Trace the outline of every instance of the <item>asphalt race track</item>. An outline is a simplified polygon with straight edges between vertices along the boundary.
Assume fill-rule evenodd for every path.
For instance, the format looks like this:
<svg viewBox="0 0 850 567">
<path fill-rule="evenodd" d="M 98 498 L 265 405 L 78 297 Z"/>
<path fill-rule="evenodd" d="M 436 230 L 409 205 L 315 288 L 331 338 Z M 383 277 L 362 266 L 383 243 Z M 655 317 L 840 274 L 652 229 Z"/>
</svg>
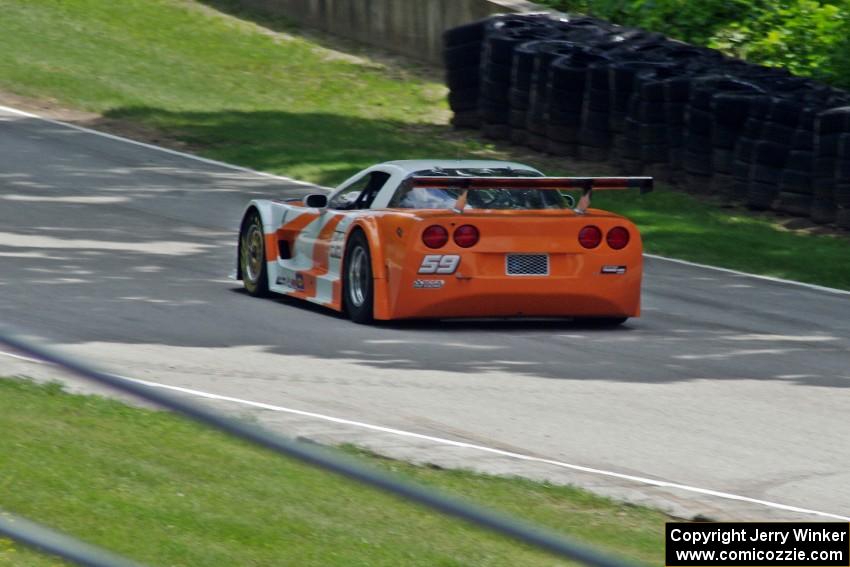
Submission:
<svg viewBox="0 0 850 567">
<path fill-rule="evenodd" d="M 413 460 L 571 482 L 605 493 L 662 506 L 681 515 L 703 514 L 715 518 L 827 518 L 793 511 L 798 508 L 850 517 L 850 296 L 649 258 L 644 290 L 644 316 L 616 330 L 591 329 L 566 321 L 409 322 L 371 327 L 358 326 L 329 311 L 292 300 L 259 300 L 242 293 L 239 282 L 229 281 L 240 214 L 249 197 L 305 195 L 309 188 L 289 181 L 238 171 L 0 110 L 0 321 L 28 336 L 50 342 L 119 373 L 159 383 L 266 404 L 265 410 L 234 400 L 208 400 L 218 407 L 257 419 L 288 434 L 329 442 L 353 442 Z M 55 371 L 9 355 L 0 356 L 0 375 L 48 376 Z"/>
</svg>

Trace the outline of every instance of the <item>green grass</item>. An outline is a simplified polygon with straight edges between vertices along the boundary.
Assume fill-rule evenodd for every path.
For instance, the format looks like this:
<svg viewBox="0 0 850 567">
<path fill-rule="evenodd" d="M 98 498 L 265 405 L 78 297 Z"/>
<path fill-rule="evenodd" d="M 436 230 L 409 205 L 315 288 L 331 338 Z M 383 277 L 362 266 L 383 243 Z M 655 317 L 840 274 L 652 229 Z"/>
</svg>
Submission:
<svg viewBox="0 0 850 567">
<path fill-rule="evenodd" d="M 136 408 L 110 399 L 66 394 L 57 384 L 39 385 L 17 379 L 0 380 L 0 507 L 149 564 L 209 567 L 220 565 L 367 566 L 560 565 L 554 558 L 312 468 L 283 459 L 162 412 Z M 573 488 L 472 473 L 413 466 L 349 450 L 356 458 L 413 480 L 499 509 L 647 564 L 662 564 L 664 515 L 644 508 L 616 503 Z M 55 565 L 56 561 L 38 555 L 8 541 L 0 541 L 0 566 Z"/>
<path fill-rule="evenodd" d="M 352 59 L 327 48 L 328 37 L 304 34 L 285 21 L 237 12 L 234 0 L 121 0 L 0 0 L 0 51 L 0 90 L 57 102 L 104 115 L 104 121 L 93 125 L 109 128 L 122 123 L 140 124 L 165 138 L 210 157 L 333 186 L 361 168 L 386 159 L 438 157 L 504 157 L 525 160 L 551 174 L 612 174 L 608 166 L 576 163 L 533 155 L 523 150 L 484 143 L 473 134 L 453 132 L 447 124 L 446 92 L 433 72 L 409 64 L 382 63 L 362 52 Z M 716 203 L 662 187 L 642 200 L 622 193 L 595 202 L 632 217 L 641 226 L 648 251 L 717 265 L 842 288 L 850 290 L 850 239 L 783 231 L 774 217 L 721 207 Z"/>
</svg>

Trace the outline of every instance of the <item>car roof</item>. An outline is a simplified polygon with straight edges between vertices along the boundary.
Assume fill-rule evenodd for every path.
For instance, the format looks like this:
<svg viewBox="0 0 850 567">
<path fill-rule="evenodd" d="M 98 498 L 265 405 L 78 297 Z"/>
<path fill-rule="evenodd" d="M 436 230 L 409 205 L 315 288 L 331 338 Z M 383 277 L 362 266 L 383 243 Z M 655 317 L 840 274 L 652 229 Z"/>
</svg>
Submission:
<svg viewBox="0 0 850 567">
<path fill-rule="evenodd" d="M 492 160 L 457 160 L 433 159 L 431 160 L 400 160 L 385 162 L 380 165 L 389 165 L 398 167 L 409 173 L 437 168 L 448 169 L 462 169 L 466 168 L 475 169 L 495 169 L 500 168 L 525 169 L 541 173 L 533 167 L 521 163 L 515 162 Z"/>
</svg>

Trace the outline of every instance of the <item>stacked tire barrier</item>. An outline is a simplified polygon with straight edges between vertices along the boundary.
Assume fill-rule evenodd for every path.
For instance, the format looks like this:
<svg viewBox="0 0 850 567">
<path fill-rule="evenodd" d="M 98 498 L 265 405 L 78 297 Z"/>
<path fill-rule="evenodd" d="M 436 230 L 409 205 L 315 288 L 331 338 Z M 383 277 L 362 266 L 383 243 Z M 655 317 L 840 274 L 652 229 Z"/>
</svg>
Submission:
<svg viewBox="0 0 850 567">
<path fill-rule="evenodd" d="M 444 36 L 444 57 L 453 123 L 457 128 L 480 128 L 487 137 L 530 147 L 543 152 L 597 162 L 610 161 L 628 175 L 649 174 L 691 191 L 710 195 L 757 210 L 775 210 L 850 229 L 850 93 L 790 75 L 784 70 L 759 66 L 729 58 L 714 50 L 688 45 L 651 32 L 618 26 L 595 18 L 566 16 L 558 18 L 542 14 L 496 16 L 448 30 Z"/>
</svg>

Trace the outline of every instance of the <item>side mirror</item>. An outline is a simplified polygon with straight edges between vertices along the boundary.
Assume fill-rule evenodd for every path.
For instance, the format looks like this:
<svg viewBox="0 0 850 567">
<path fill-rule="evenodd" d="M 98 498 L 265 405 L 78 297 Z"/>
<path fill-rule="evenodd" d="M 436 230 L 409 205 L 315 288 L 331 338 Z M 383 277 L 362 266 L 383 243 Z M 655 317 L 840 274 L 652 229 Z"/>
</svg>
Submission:
<svg viewBox="0 0 850 567">
<path fill-rule="evenodd" d="M 310 194 L 306 196 L 304 201 L 305 205 L 310 208 L 325 208 L 328 203 L 328 197 L 324 194 Z"/>
</svg>

